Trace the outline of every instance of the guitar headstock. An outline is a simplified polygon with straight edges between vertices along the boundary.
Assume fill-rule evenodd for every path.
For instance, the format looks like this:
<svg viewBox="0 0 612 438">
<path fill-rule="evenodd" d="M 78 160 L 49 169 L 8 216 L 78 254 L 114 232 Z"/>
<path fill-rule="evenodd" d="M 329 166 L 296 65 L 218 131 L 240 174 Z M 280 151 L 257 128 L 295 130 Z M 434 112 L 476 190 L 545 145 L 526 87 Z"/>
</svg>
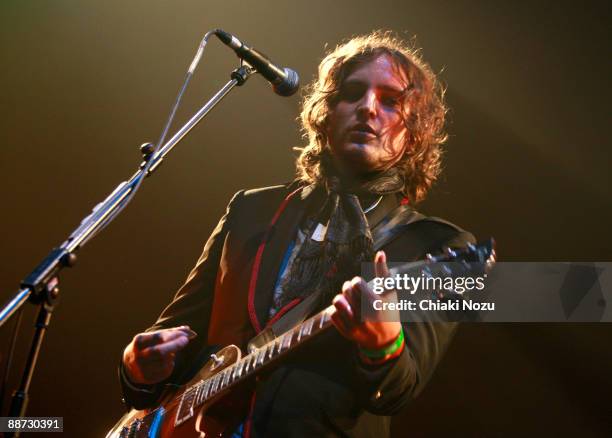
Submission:
<svg viewBox="0 0 612 438">
<path fill-rule="evenodd" d="M 495 241 L 493 237 L 475 244 L 468 244 L 465 248 L 459 249 L 445 248 L 443 253 L 435 256 L 430 254 L 426 254 L 426 260 L 428 264 L 436 264 L 457 263 L 463 264 L 467 268 L 471 264 L 482 265 L 483 272 L 488 272 L 494 265 L 496 261 Z"/>
</svg>

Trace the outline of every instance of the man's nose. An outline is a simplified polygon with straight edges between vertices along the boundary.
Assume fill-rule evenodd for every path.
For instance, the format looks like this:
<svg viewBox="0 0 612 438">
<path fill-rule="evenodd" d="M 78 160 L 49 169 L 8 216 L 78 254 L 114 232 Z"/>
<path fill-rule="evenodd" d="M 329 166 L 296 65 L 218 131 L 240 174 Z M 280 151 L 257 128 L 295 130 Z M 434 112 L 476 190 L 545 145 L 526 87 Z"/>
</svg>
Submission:
<svg viewBox="0 0 612 438">
<path fill-rule="evenodd" d="M 377 106 L 376 94 L 372 91 L 367 91 L 362 97 L 359 102 L 358 106 L 358 110 L 359 114 L 365 117 L 371 118 L 376 116 Z"/>
</svg>

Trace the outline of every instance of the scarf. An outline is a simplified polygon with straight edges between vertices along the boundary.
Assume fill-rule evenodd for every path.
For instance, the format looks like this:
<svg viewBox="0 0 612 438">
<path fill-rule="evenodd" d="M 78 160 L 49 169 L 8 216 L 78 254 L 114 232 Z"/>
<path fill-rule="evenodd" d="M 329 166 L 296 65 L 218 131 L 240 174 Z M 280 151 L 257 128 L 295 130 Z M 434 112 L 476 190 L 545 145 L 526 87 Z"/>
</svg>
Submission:
<svg viewBox="0 0 612 438">
<path fill-rule="evenodd" d="M 404 186 L 404 175 L 396 168 L 391 168 L 386 171 L 380 172 L 358 180 L 343 178 L 332 172 L 324 172 L 325 180 L 324 188 L 328 194 L 320 208 L 305 219 L 305 238 L 281 285 L 282 292 L 276 308 L 281 308 L 296 298 L 302 298 L 320 290 L 321 300 L 328 304 L 334 295 L 341 292 L 342 283 L 359 274 L 362 262 L 372 262 L 374 255 L 372 235 L 359 198 L 372 199 L 401 191 Z M 328 165 L 327 169 L 333 168 Z"/>
</svg>

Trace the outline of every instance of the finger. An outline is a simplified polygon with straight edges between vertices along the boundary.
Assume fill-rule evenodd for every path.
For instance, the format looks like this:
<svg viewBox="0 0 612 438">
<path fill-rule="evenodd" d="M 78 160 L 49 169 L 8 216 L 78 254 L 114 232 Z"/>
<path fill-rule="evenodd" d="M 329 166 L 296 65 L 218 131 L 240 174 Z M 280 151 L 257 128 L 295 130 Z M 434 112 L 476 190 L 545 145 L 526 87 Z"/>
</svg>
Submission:
<svg viewBox="0 0 612 438">
<path fill-rule="evenodd" d="M 189 342 L 188 336 L 183 335 L 179 337 L 168 342 L 163 343 L 158 345 L 146 348 L 142 353 L 143 356 L 149 358 L 156 358 L 162 360 L 164 360 L 172 358 L 174 354 L 184 348 Z"/>
<path fill-rule="evenodd" d="M 362 278 L 358 277 L 355 277 L 350 281 L 344 283 L 342 293 L 346 299 L 351 309 L 358 307 L 360 301 L 361 287 L 360 283 Z"/>
<path fill-rule="evenodd" d="M 346 291 L 345 295 L 352 310 L 353 314 L 353 319 L 358 324 L 361 320 L 362 299 L 368 299 L 370 295 L 375 295 L 362 277 L 354 277 L 350 283 L 350 288 Z"/>
<path fill-rule="evenodd" d="M 196 337 L 197 337 L 197 333 L 188 326 L 182 326 L 175 329 L 183 332 L 187 335 L 190 340 Z"/>
<path fill-rule="evenodd" d="M 198 335 L 186 325 L 168 329 L 162 329 L 150 332 L 140 333 L 134 337 L 134 344 L 137 350 L 143 350 L 148 347 L 158 345 L 162 343 L 167 342 L 182 336 L 186 336 L 190 339 L 192 339 Z"/>
<path fill-rule="evenodd" d="M 336 307 L 337 313 L 339 313 L 341 317 L 346 319 L 347 321 L 351 321 L 354 317 L 353 309 L 352 309 L 350 304 L 347 298 L 344 294 L 340 294 L 335 297 L 332 304 Z"/>
<path fill-rule="evenodd" d="M 342 335 L 349 337 L 352 331 L 355 327 L 355 322 L 354 324 L 352 310 L 346 299 L 345 295 L 337 295 L 334 300 L 333 303 L 335 307 L 335 311 L 332 315 L 332 320 Z"/>
<path fill-rule="evenodd" d="M 161 331 L 166 332 L 180 331 L 188 335 L 189 338 L 191 339 L 197 336 L 197 333 L 191 329 L 189 325 L 184 325 L 180 326 L 166 329 L 159 330 Z"/>
<path fill-rule="evenodd" d="M 136 349 L 142 351 L 148 347 L 157 345 L 162 343 L 166 340 L 170 340 L 176 337 L 181 336 L 182 332 L 178 331 L 167 332 L 160 330 L 158 331 L 142 333 L 135 336 L 133 342 Z"/>
<path fill-rule="evenodd" d="M 375 266 L 375 272 L 377 277 L 385 278 L 391 276 L 387 264 L 387 260 L 386 255 L 384 251 L 378 251 L 375 256 L 374 264 Z"/>
<path fill-rule="evenodd" d="M 146 332 L 144 333 L 140 333 L 136 335 L 133 339 L 133 343 L 136 350 L 143 350 L 148 347 L 162 342 L 162 338 L 160 332 Z"/>
</svg>

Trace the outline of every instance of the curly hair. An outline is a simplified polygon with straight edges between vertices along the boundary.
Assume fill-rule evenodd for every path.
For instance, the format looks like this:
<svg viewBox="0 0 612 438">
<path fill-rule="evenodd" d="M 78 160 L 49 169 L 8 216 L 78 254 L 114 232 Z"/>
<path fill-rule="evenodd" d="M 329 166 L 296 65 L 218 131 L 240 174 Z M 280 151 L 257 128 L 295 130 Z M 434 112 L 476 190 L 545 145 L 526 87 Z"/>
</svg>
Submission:
<svg viewBox="0 0 612 438">
<path fill-rule="evenodd" d="M 326 129 L 327 118 L 331 108 L 335 106 L 344 79 L 359 66 L 385 54 L 391 57 L 397 68 L 402 69 L 406 76 L 409 84 L 402 97 L 402 114 L 408 134 L 403 155 L 395 166 L 404 171 L 405 181 L 403 192 L 414 205 L 424 199 L 428 191 L 436 180 L 441 170 L 441 145 L 448 139 L 444 128 L 445 116 L 447 111 L 444 101 L 444 90 L 431 69 L 421 58 L 418 50 L 393 34 L 389 31 L 375 31 L 370 34 L 354 37 L 337 47 L 326 55 L 319 65 L 318 76 L 308 87 L 304 97 L 301 121 L 304 137 L 308 139 L 308 145 L 296 149 L 301 152 L 296 162 L 298 180 L 307 183 L 320 183 L 324 180 L 322 165 L 325 156 L 328 152 Z"/>
</svg>

